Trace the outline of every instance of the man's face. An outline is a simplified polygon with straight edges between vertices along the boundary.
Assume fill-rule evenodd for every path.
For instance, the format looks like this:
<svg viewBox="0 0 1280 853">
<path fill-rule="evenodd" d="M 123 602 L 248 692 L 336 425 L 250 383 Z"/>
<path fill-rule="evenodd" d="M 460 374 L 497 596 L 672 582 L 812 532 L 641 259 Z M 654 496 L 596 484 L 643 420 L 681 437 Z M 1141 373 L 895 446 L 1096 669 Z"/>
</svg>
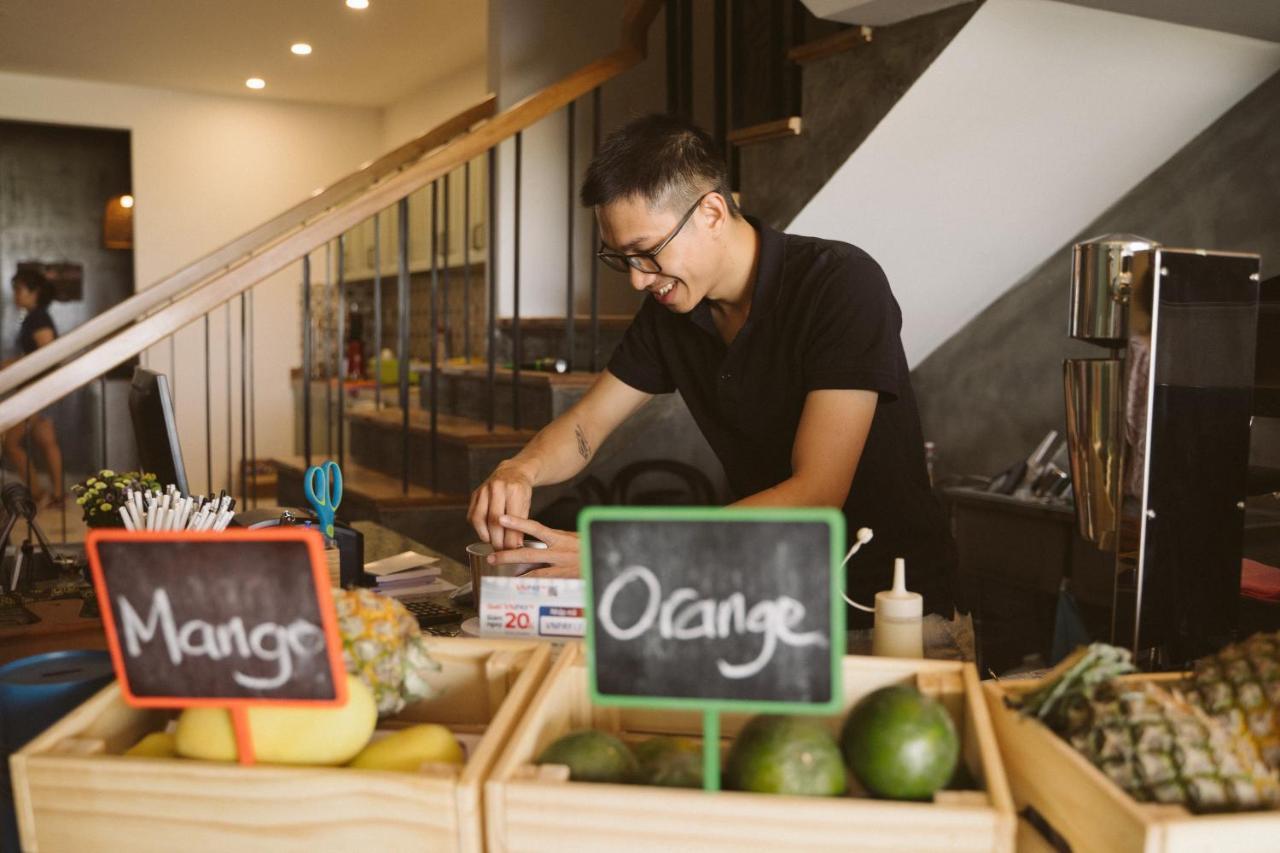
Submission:
<svg viewBox="0 0 1280 853">
<path fill-rule="evenodd" d="M 719 266 L 720 243 L 714 237 L 716 215 L 714 211 L 705 212 L 701 204 L 676 235 L 655 258 L 662 272 L 650 273 L 629 267 L 629 280 L 634 290 L 647 292 L 671 311 L 681 313 L 689 312 L 704 298 L 714 282 L 715 272 Z M 652 207 L 642 198 L 630 198 L 613 202 L 597 209 L 601 236 L 607 250 L 622 253 L 642 252 L 654 249 L 676 229 L 687 208 Z"/>
</svg>

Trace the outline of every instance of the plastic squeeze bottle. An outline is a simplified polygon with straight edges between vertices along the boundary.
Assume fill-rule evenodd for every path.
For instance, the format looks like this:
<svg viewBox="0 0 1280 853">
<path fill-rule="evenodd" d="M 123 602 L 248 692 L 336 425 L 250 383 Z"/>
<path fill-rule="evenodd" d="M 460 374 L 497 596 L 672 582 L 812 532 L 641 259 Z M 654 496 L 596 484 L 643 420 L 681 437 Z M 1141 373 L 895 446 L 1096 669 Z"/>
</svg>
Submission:
<svg viewBox="0 0 1280 853">
<path fill-rule="evenodd" d="M 897 557 L 894 564 L 894 577 L 892 589 L 878 592 L 875 597 L 875 613 L 872 649 L 872 655 L 905 658 L 923 658 L 923 600 L 921 594 L 908 591 L 905 584 L 905 560 Z"/>
</svg>

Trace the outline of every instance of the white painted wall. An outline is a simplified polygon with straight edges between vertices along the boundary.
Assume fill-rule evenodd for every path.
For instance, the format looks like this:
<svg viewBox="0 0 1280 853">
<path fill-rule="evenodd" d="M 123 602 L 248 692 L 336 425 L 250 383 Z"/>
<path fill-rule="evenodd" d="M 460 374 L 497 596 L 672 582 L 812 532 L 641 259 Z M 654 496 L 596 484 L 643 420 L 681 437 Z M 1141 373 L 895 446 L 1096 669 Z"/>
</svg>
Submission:
<svg viewBox="0 0 1280 853">
<path fill-rule="evenodd" d="M 132 133 L 136 286 L 140 290 L 307 197 L 312 190 L 357 169 L 360 163 L 381 152 L 384 128 L 381 110 L 303 105 L 265 100 L 189 94 L 156 89 L 0 72 L 0 118 L 129 129 Z M 260 283 L 255 292 L 256 335 L 253 383 L 256 387 L 257 451 L 260 457 L 291 454 L 293 415 L 288 371 L 300 363 L 299 264 Z M 198 322 L 176 335 L 176 364 L 171 364 L 169 345 L 160 345 L 147 355 L 149 365 L 174 377 L 184 453 L 192 489 L 206 488 L 203 324 Z M 221 309 L 211 319 L 213 488 L 224 487 L 228 438 L 232 441 L 233 467 L 239 461 L 239 307 L 232 315 L 232 436 L 226 434 L 226 330 Z M 324 268 L 322 251 L 312 265 L 319 279 Z"/>
<path fill-rule="evenodd" d="M 989 0 L 788 228 L 792 232 L 848 241 L 868 251 L 885 269 L 905 315 L 903 338 L 909 362 L 914 366 L 1060 246 L 1265 79 L 1280 68 L 1280 44 L 1041 0 Z"/>
<path fill-rule="evenodd" d="M 483 62 L 477 62 L 440 79 L 435 80 L 408 96 L 387 106 L 382 114 L 382 149 L 388 150 L 424 133 L 450 117 L 477 103 L 488 93 L 487 69 Z"/>
</svg>

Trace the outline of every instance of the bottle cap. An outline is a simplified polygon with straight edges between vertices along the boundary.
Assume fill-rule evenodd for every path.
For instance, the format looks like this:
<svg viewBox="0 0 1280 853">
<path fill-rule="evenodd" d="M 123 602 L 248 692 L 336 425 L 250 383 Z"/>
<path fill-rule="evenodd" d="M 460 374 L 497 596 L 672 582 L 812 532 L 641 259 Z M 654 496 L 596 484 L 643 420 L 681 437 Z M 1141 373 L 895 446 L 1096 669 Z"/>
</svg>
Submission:
<svg viewBox="0 0 1280 853">
<path fill-rule="evenodd" d="M 894 564 L 894 577 L 892 589 L 877 593 L 875 599 L 876 619 L 885 618 L 891 620 L 904 620 L 921 619 L 923 615 L 923 599 L 921 595 L 907 590 L 905 580 L 905 560 L 897 557 Z"/>
</svg>

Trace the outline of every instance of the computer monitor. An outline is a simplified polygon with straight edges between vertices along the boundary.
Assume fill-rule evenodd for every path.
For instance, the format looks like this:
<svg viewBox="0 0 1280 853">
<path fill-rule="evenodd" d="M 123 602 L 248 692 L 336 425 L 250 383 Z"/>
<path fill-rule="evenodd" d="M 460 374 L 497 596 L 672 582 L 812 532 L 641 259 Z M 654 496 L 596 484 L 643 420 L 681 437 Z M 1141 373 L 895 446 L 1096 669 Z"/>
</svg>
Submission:
<svg viewBox="0 0 1280 853">
<path fill-rule="evenodd" d="M 153 472 L 162 485 L 174 484 L 181 494 L 190 494 L 177 430 L 174 409 L 166 375 L 139 366 L 133 372 L 129 400 L 129 407 L 134 430 L 140 464 L 144 472 Z"/>
</svg>

